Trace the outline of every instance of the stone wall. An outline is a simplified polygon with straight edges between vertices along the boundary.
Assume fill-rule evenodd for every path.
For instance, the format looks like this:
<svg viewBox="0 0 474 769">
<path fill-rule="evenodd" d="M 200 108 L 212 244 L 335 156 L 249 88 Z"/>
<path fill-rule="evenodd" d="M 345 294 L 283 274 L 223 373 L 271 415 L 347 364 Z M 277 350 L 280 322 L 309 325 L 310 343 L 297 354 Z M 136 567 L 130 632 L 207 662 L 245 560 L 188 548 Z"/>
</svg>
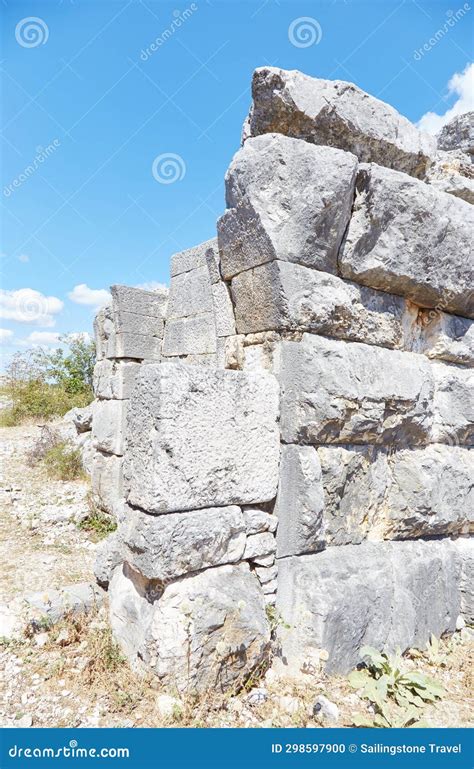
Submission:
<svg viewBox="0 0 474 769">
<path fill-rule="evenodd" d="M 346 671 L 357 664 L 362 644 L 390 649 L 424 645 L 431 636 L 453 631 L 460 613 L 472 621 L 471 573 L 474 494 L 474 303 L 472 153 L 464 131 L 444 130 L 439 145 L 383 103 L 347 83 L 316 80 L 297 73 L 264 67 L 254 73 L 252 109 L 243 131 L 243 141 L 226 174 L 226 209 L 217 224 L 217 238 L 172 257 L 169 296 L 114 286 L 113 304 L 99 315 L 96 328 L 99 356 L 95 380 L 93 486 L 100 504 L 118 518 L 118 530 L 102 545 L 97 562 L 97 580 L 109 587 L 111 622 L 116 637 L 136 667 L 149 667 L 169 685 L 197 690 L 238 685 L 273 654 L 292 673 L 325 665 L 328 671 Z"/>
</svg>

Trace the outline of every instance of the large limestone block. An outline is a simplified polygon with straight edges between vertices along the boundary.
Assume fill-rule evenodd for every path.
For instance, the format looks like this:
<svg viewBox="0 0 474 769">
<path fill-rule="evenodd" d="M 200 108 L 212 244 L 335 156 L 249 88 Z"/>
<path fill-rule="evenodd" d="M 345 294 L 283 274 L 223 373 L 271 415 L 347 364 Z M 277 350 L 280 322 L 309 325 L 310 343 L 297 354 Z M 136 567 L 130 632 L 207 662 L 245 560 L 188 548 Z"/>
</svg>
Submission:
<svg viewBox="0 0 474 769">
<path fill-rule="evenodd" d="M 263 595 L 257 576 L 251 572 L 247 563 L 227 565 L 209 569 L 166 586 L 162 594 L 129 567 L 117 568 L 109 588 L 110 618 L 114 636 L 134 667 L 146 667 L 156 674 L 165 686 L 188 692 L 220 691 L 238 687 L 267 657 L 270 639 L 270 628 L 266 615 Z"/>
<path fill-rule="evenodd" d="M 93 460 L 92 466 L 91 479 L 92 489 L 96 501 L 99 507 L 110 514 L 119 517 L 121 513 L 121 508 L 123 501 L 123 461 L 122 457 L 109 454 L 104 454 L 97 452 Z"/>
<path fill-rule="evenodd" d="M 336 147 L 353 153 L 363 162 L 373 162 L 422 178 L 436 147 L 436 141 L 426 134 L 420 132 L 391 106 L 367 94 L 352 83 L 319 79 L 307 76 L 298 71 L 287 71 L 274 67 L 263 67 L 255 70 L 252 85 L 253 104 L 250 116 L 249 132 L 251 136 L 272 132 L 276 132 L 302 139 L 315 144 Z"/>
<path fill-rule="evenodd" d="M 402 347 L 404 320 L 407 314 L 405 301 L 400 297 L 378 291 L 343 280 L 335 276 L 299 265 L 275 261 L 238 274 L 232 281 L 232 294 L 236 310 L 237 333 L 246 334 L 269 330 L 302 330 L 348 340 L 389 347 Z"/>
<path fill-rule="evenodd" d="M 302 342 L 284 341 L 281 346 L 280 379 L 282 391 L 281 412 L 282 439 L 289 443 L 371 443 L 396 445 L 401 441 L 408 445 L 428 442 L 432 423 L 432 405 L 434 385 L 430 362 L 422 355 L 355 343 L 346 343 L 304 333 Z"/>
<path fill-rule="evenodd" d="M 172 278 L 176 276 L 195 269 L 205 266 L 212 255 L 216 253 L 217 249 L 217 239 L 213 238 L 189 249 L 176 253 L 171 257 L 170 264 L 170 273 Z"/>
<path fill-rule="evenodd" d="M 191 366 L 180 363 L 167 363 L 160 365 L 148 365 L 141 368 L 129 407 L 127 464 L 126 473 L 130 485 L 129 502 L 147 511 L 159 513 L 235 504 L 252 504 L 270 500 L 275 496 L 278 479 L 279 446 L 278 417 L 278 384 L 272 374 L 218 370 L 199 365 Z"/>
<path fill-rule="evenodd" d="M 474 111 L 470 111 L 456 116 L 450 122 L 443 126 L 437 137 L 437 145 L 442 150 L 460 150 L 470 155 L 474 155 Z"/>
<path fill-rule="evenodd" d="M 117 331 L 128 331 L 127 320 L 132 316 L 136 315 L 152 317 L 160 321 L 165 317 L 168 292 L 165 288 L 161 290 L 153 291 L 121 285 L 112 285 L 111 290 L 113 304 L 114 320 Z"/>
<path fill-rule="evenodd" d="M 125 446 L 125 430 L 127 406 L 127 401 L 119 400 L 97 400 L 94 404 L 93 412 L 92 433 L 92 438 L 94 446 L 100 451 L 121 456 L 124 454 Z"/>
<path fill-rule="evenodd" d="M 226 175 L 226 200 L 228 209 L 218 223 L 218 237 L 222 276 L 227 279 L 246 269 L 277 259 L 301 264 L 333 273 L 337 273 L 337 254 L 351 211 L 357 162 L 353 155 L 328 147 L 317 147 L 277 134 L 249 139 L 233 159 Z"/>
<path fill-rule="evenodd" d="M 279 628 L 283 659 L 291 666 L 297 667 L 319 660 L 319 650 L 324 649 L 329 653 L 326 671 L 346 673 L 360 662 L 360 649 L 364 644 L 392 652 L 398 647 L 404 650 L 410 647 L 425 648 L 432 632 L 438 638 L 444 633 L 454 631 L 460 608 L 460 560 L 454 544 L 448 540 L 441 541 L 368 543 L 331 548 L 321 553 L 286 558 L 279 561 L 277 605 L 285 626 Z"/>
<path fill-rule="evenodd" d="M 130 398 L 135 380 L 140 364 L 135 361 L 128 361 L 124 360 L 116 361 L 104 359 L 97 362 L 94 367 L 93 386 L 96 397 L 102 399 L 113 399 L 122 400 Z"/>
<path fill-rule="evenodd" d="M 217 350 L 215 320 L 213 313 L 206 313 L 191 317 L 167 320 L 166 324 L 163 342 L 163 356 L 170 357 L 187 355 L 212 354 Z"/>
<path fill-rule="evenodd" d="M 139 334 L 132 332 L 123 332 L 118 333 L 112 332 L 108 339 L 106 355 L 107 359 L 122 358 L 151 361 L 159 361 L 161 354 L 161 336 L 154 336 L 150 334 Z"/>
<path fill-rule="evenodd" d="M 234 335 L 236 331 L 233 306 L 228 287 L 222 280 L 212 285 L 212 290 L 213 308 L 215 317 L 216 329 L 216 334 L 218 338 Z"/>
<path fill-rule="evenodd" d="M 472 538 L 461 538 L 455 541 L 454 544 L 458 552 L 461 563 L 460 588 L 461 596 L 461 612 L 467 624 L 474 625 L 474 539 Z"/>
<path fill-rule="evenodd" d="M 96 351 L 96 359 L 99 361 L 105 358 L 107 354 L 110 335 L 114 332 L 113 314 L 112 305 L 110 304 L 100 309 L 96 315 L 93 322 Z"/>
<path fill-rule="evenodd" d="M 457 151 L 451 152 L 445 152 L 439 151 L 436 155 L 427 173 L 426 181 L 440 191 L 445 192 L 460 198 L 474 205 L 474 168 L 471 157 L 462 152 Z"/>
<path fill-rule="evenodd" d="M 473 250 L 474 208 L 464 201 L 436 190 L 432 187 L 399 172 L 393 171 L 372 164 L 360 169 L 356 185 L 356 196 L 352 216 L 340 254 L 339 263 L 342 276 L 368 286 L 404 296 L 421 306 L 432 307 L 468 317 L 474 318 L 474 269 Z"/>
<path fill-rule="evenodd" d="M 324 502 L 320 463 L 316 450 L 309 446 L 283 445 L 281 455 L 279 488 L 275 508 L 275 512 L 278 517 L 277 542 L 277 557 L 282 557 L 317 551 L 324 547 L 323 517 Z"/>
<path fill-rule="evenodd" d="M 388 479 L 387 458 L 386 453 L 373 446 L 354 446 L 344 447 L 318 447 L 317 453 L 321 468 L 321 483 L 324 495 L 324 507 L 323 520 L 325 545 L 358 544 L 367 538 L 378 519 L 380 511 L 384 509 L 384 501 Z"/>
<path fill-rule="evenodd" d="M 474 370 L 444 363 L 432 363 L 432 369 L 435 381 L 433 442 L 447 443 L 451 445 L 474 445 Z"/>
<path fill-rule="evenodd" d="M 113 575 L 114 569 L 124 561 L 124 548 L 117 530 L 98 543 L 95 551 L 94 574 L 98 583 L 102 587 L 107 588 Z"/>
<path fill-rule="evenodd" d="M 417 352 L 421 352 L 433 359 L 439 359 L 458 364 L 474 367 L 474 322 L 468 319 L 434 310 L 419 309 L 416 325 L 413 327 L 411 349 Z"/>
<path fill-rule="evenodd" d="M 188 573 L 227 563 L 235 563 L 242 559 L 246 542 L 246 527 L 240 507 L 230 506 L 222 508 L 216 508 L 158 516 L 127 508 L 124 522 L 120 530 L 120 535 L 124 545 L 124 559 L 137 571 L 149 579 L 156 579 L 165 582 Z"/>
<path fill-rule="evenodd" d="M 205 265 L 173 277 L 171 281 L 167 315 L 167 320 L 188 317 L 213 311 L 213 301 L 211 289 L 211 283 L 207 263 Z"/>
<path fill-rule="evenodd" d="M 474 529 L 474 451 L 464 448 L 437 444 L 421 449 L 403 449 L 388 457 L 388 481 L 385 497 L 377 515 L 374 534 L 386 538 L 407 538 L 467 533 Z"/>
</svg>

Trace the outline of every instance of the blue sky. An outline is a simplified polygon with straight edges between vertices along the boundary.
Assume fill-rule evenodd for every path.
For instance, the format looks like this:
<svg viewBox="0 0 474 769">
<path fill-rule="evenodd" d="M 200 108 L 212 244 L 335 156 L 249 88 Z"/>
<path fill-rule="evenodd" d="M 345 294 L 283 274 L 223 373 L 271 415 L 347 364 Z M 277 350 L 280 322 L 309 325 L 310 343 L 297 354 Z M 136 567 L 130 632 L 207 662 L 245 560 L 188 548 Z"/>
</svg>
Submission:
<svg viewBox="0 0 474 769">
<path fill-rule="evenodd" d="M 366 2 L 335 0 L 319 2 L 184 0 L 29 0 L 0 0 L 2 47 L 2 193 L 1 197 L 2 333 L 6 358 L 30 342 L 54 341 L 54 334 L 91 330 L 93 313 L 111 283 L 136 285 L 168 281 L 169 255 L 215 235 L 215 221 L 224 209 L 224 173 L 239 144 L 241 126 L 249 107 L 252 70 L 264 64 L 298 69 L 317 77 L 349 80 L 391 104 L 416 123 L 429 112 L 422 125 L 434 131 L 449 110 L 473 109 L 464 72 L 472 58 L 474 3 L 417 0 Z M 309 35 L 290 40 L 290 24 L 308 16 Z M 154 159 L 171 154 L 171 166 Z M 160 37 L 161 43 L 151 52 L 151 44 Z M 34 171 L 24 176 L 25 168 L 34 165 Z"/>
</svg>

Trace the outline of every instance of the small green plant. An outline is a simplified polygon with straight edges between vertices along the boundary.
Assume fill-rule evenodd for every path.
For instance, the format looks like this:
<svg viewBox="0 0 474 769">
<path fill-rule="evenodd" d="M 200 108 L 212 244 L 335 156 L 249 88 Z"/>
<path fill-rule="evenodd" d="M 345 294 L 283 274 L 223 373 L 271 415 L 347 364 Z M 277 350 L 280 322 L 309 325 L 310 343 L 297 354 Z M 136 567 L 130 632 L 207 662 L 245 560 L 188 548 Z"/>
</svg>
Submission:
<svg viewBox="0 0 474 769">
<path fill-rule="evenodd" d="M 275 606 L 271 604 L 267 604 L 265 611 L 266 611 L 266 615 L 270 625 L 270 629 L 272 634 L 279 626 L 289 630 L 291 626 L 284 621 L 280 614 L 278 610 Z"/>
<path fill-rule="evenodd" d="M 49 476 L 57 480 L 69 481 L 78 479 L 84 477 L 84 472 L 80 449 L 72 446 L 67 441 L 61 441 L 49 449 L 45 454 L 43 462 Z"/>
<path fill-rule="evenodd" d="M 433 679 L 418 671 L 408 671 L 404 668 L 403 659 L 399 650 L 392 656 L 368 646 L 363 646 L 360 653 L 366 667 L 353 671 L 349 676 L 349 682 L 352 687 L 362 690 L 362 697 L 370 701 L 375 709 L 375 714 L 372 719 L 365 715 L 354 715 L 353 722 L 356 726 L 383 727 L 381 728 L 394 727 L 400 728 L 415 724 L 421 726 L 420 718 L 422 709 L 427 703 L 436 701 L 444 695 L 444 688 Z"/>
<path fill-rule="evenodd" d="M 114 518 L 100 509 L 95 503 L 93 496 L 90 492 L 87 499 L 89 510 L 88 514 L 77 524 L 80 529 L 94 534 L 96 540 L 102 539 L 117 529 L 117 524 Z"/>
</svg>

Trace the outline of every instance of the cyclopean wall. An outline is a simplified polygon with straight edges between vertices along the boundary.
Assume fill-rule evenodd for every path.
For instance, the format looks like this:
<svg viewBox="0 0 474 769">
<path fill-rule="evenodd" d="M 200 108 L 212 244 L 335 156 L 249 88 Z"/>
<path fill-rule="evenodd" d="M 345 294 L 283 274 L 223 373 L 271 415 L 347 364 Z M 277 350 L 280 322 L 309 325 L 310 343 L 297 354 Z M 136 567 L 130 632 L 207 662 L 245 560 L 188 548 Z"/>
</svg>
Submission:
<svg viewBox="0 0 474 769">
<path fill-rule="evenodd" d="M 152 669 L 164 682 L 181 690 L 236 686 L 273 654 L 289 672 L 346 671 L 357 664 L 362 644 L 388 649 L 423 646 L 431 636 L 453 631 L 460 614 L 473 623 L 472 566 L 474 405 L 472 396 L 474 353 L 472 147 L 465 129 L 473 114 L 442 132 L 439 146 L 389 107 L 348 83 L 317 80 L 298 73 L 263 67 L 254 73 L 252 109 L 243 131 L 243 141 L 226 174 L 226 211 L 217 223 L 217 238 L 172 257 L 169 296 L 114 286 L 113 303 L 97 320 L 98 350 L 93 430 L 96 451 L 92 481 L 99 504 L 117 517 L 118 530 L 102 544 L 96 566 L 99 583 L 108 585 L 112 631 L 134 665 Z"/>
</svg>

